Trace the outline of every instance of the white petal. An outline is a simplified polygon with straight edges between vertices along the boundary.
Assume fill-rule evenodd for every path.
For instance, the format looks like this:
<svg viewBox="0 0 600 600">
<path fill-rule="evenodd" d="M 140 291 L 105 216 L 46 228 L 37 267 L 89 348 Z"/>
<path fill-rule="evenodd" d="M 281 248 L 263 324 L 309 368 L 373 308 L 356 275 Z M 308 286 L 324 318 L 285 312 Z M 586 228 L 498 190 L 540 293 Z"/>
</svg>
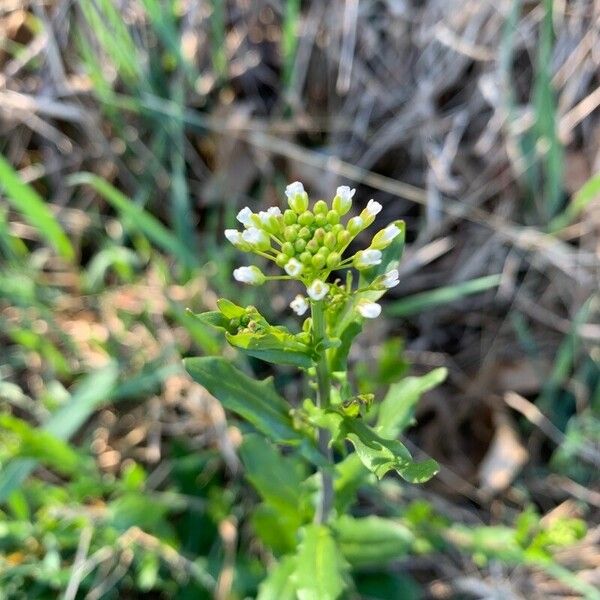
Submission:
<svg viewBox="0 0 600 600">
<path fill-rule="evenodd" d="M 251 218 L 253 214 L 249 207 L 244 207 L 237 215 L 237 220 L 245 226 L 248 227 L 252 224 Z"/>
<path fill-rule="evenodd" d="M 329 290 L 329 285 L 317 279 L 313 281 L 307 289 L 307 293 L 313 300 L 318 301 L 323 299 L 327 294 Z"/>
<path fill-rule="evenodd" d="M 278 217 L 282 216 L 282 213 L 279 207 L 271 207 L 265 212 L 267 212 L 269 216 L 277 218 Z"/>
<path fill-rule="evenodd" d="M 294 299 L 290 304 L 290 306 L 295 313 L 300 316 L 304 315 L 308 309 L 309 305 L 307 299 L 301 295 L 297 295 Z"/>
<path fill-rule="evenodd" d="M 297 259 L 291 258 L 286 264 L 284 268 L 287 274 L 293 277 L 297 276 L 301 273 L 303 269 L 303 265 Z"/>
<path fill-rule="evenodd" d="M 364 300 L 358 303 L 357 309 L 361 316 L 365 318 L 372 319 L 377 318 L 381 313 L 381 306 L 377 303 Z"/>
<path fill-rule="evenodd" d="M 297 181 L 287 185 L 285 192 L 287 198 L 292 198 L 297 195 L 305 193 L 304 187 L 302 183 Z"/>
<path fill-rule="evenodd" d="M 372 199 L 368 202 L 366 209 L 367 213 L 374 217 L 375 216 L 382 210 L 382 205 Z"/>
<path fill-rule="evenodd" d="M 346 201 L 351 200 L 354 195 L 356 190 L 352 189 L 348 186 L 339 186 L 336 191 L 336 195 Z"/>
<path fill-rule="evenodd" d="M 242 234 L 238 230 L 234 229 L 227 229 L 223 232 L 227 240 L 234 245 L 237 245 L 242 242 Z"/>
</svg>

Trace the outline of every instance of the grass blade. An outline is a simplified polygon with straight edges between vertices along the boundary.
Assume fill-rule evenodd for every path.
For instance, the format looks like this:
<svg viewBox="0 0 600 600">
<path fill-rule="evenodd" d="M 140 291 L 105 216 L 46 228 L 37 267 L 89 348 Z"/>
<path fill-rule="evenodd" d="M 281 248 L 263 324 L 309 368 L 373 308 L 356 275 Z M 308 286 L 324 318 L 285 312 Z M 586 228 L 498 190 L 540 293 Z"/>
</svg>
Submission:
<svg viewBox="0 0 600 600">
<path fill-rule="evenodd" d="M 46 203 L 31 186 L 22 181 L 19 175 L 6 159 L 0 153 L 0 188 L 6 196 L 9 203 L 22 214 L 26 221 L 38 231 L 41 237 L 45 238 L 48 243 L 52 245 L 61 256 L 68 260 L 72 260 L 75 255 L 73 247 L 68 237 L 48 207 Z"/>
<path fill-rule="evenodd" d="M 425 292 L 416 294 L 392 303 L 387 306 L 387 314 L 394 316 L 407 316 L 419 313 L 434 307 L 458 300 L 466 296 L 482 292 L 499 285 L 502 276 L 498 274 L 483 277 L 454 285 L 448 286 Z"/>
</svg>

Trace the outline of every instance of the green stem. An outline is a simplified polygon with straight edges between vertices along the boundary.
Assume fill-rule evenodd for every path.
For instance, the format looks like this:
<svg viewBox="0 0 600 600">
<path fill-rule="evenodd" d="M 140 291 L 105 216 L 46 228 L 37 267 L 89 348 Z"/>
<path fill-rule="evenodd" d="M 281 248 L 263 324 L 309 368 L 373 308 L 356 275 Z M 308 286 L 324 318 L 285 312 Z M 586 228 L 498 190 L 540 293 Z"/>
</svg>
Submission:
<svg viewBox="0 0 600 600">
<path fill-rule="evenodd" d="M 330 390 L 331 386 L 329 368 L 326 351 L 321 349 L 316 365 L 318 396 L 318 406 L 323 409 L 328 408 L 330 404 Z M 326 522 L 332 509 L 334 494 L 331 470 L 328 466 L 320 470 L 322 485 L 322 493 L 319 505 L 316 512 L 315 521 L 319 523 Z M 326 338 L 325 308 L 324 301 L 311 302 L 313 334 L 313 343 L 315 347 L 322 345 Z M 330 438 L 329 433 L 326 429 L 318 428 L 318 443 L 319 449 L 329 464 L 333 463 L 333 456 L 329 444 Z"/>
</svg>

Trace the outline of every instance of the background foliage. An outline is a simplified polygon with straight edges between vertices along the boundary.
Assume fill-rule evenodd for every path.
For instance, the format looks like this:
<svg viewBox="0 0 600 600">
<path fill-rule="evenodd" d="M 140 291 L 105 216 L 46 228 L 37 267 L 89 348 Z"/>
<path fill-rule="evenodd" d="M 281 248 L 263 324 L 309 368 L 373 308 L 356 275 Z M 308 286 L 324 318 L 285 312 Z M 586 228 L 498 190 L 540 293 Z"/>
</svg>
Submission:
<svg viewBox="0 0 600 600">
<path fill-rule="evenodd" d="M 183 373 L 182 356 L 221 354 L 221 339 L 185 313 L 214 309 L 218 295 L 271 307 L 270 317 L 285 318 L 289 291 L 243 289 L 230 280 L 237 256 L 220 234 L 242 205 L 258 209 L 281 202 L 286 182 L 301 179 L 313 197 L 328 194 L 340 183 L 357 187 L 356 200 L 373 197 L 384 205 L 383 220 L 406 219 L 408 244 L 399 285 L 385 302 L 388 318 L 365 329 L 352 360 L 363 393 L 442 366 L 448 368 L 446 383 L 425 395 L 405 442 L 411 451 L 434 457 L 443 466 L 439 476 L 421 489 L 388 477 L 380 494 L 362 493 L 360 514 L 348 515 L 345 555 L 362 568 L 355 595 L 364 598 L 539 597 L 566 594 L 598 598 L 598 497 L 600 372 L 599 330 L 599 59 L 598 6 L 593 0 L 544 1 L 395 0 L 364 2 L 109 0 L 8 0 L 0 5 L 0 187 L 0 503 L 0 591 L 7 598 L 219 597 L 254 597 L 270 563 L 274 528 L 267 485 L 254 461 L 260 441 L 250 435 L 241 446 L 240 424 Z M 294 379 L 283 372 L 275 381 L 279 390 L 294 402 L 303 396 Z M 261 361 L 244 362 L 226 349 L 228 358 L 260 379 L 271 372 Z M 389 559 L 374 561 L 359 551 L 372 546 L 389 548 Z M 316 527 L 305 539 L 306 556 L 322 534 Z M 395 518 L 399 529 L 381 531 L 379 516 Z M 351 519 L 369 518 L 357 540 Z M 303 508 L 289 505 L 291 520 Z M 287 474 L 301 467 L 285 463 Z"/>
</svg>

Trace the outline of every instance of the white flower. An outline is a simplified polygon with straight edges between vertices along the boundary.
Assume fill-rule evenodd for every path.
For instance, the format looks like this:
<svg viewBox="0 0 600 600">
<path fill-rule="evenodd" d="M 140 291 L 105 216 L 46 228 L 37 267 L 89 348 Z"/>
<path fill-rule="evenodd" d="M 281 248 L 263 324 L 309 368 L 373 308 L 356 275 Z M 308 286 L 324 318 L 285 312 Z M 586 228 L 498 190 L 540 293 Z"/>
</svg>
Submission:
<svg viewBox="0 0 600 600">
<path fill-rule="evenodd" d="M 368 202 L 366 209 L 365 207 L 366 212 L 369 216 L 374 217 L 382 210 L 382 205 L 372 199 Z"/>
<path fill-rule="evenodd" d="M 318 279 L 315 279 L 307 289 L 307 292 L 311 299 L 318 301 L 323 299 L 327 294 L 329 290 L 329 285 Z"/>
<path fill-rule="evenodd" d="M 254 266 L 243 266 L 234 270 L 233 273 L 234 279 L 240 282 L 252 285 L 260 285 L 265 282 L 265 277 L 258 267 Z"/>
<path fill-rule="evenodd" d="M 273 218 L 277 218 L 282 216 L 281 210 L 277 207 L 271 207 L 266 211 L 261 211 L 258 213 L 258 217 L 261 223 L 267 226 Z"/>
<path fill-rule="evenodd" d="M 358 269 L 363 269 L 378 265 L 382 262 L 382 255 L 381 251 L 374 249 L 368 249 L 366 250 L 357 252 L 354 261 L 354 266 Z"/>
<path fill-rule="evenodd" d="M 299 276 L 303 269 L 303 264 L 298 261 L 298 260 L 294 258 L 290 258 L 286 264 L 285 263 L 284 269 L 288 275 L 294 277 Z"/>
<path fill-rule="evenodd" d="M 366 300 L 361 300 L 357 305 L 357 310 L 361 316 L 365 318 L 372 319 L 377 318 L 381 313 L 381 306 L 377 303 Z"/>
<path fill-rule="evenodd" d="M 282 216 L 282 213 L 279 207 L 271 207 L 265 212 L 271 217 L 277 218 Z"/>
<path fill-rule="evenodd" d="M 339 196 L 343 200 L 347 202 L 352 199 L 354 195 L 356 190 L 352 189 L 348 186 L 339 186 L 336 190 L 336 196 Z"/>
<path fill-rule="evenodd" d="M 236 246 L 242 243 L 242 233 L 235 229 L 226 229 L 224 232 L 226 239 L 235 246 Z"/>
<path fill-rule="evenodd" d="M 398 269 L 392 269 L 384 274 L 382 278 L 382 285 L 387 289 L 392 288 L 399 284 L 399 274 Z"/>
<path fill-rule="evenodd" d="M 290 306 L 297 315 L 301 316 L 305 314 L 309 307 L 309 303 L 305 297 L 299 294 L 294 299 L 290 304 Z"/>
<path fill-rule="evenodd" d="M 253 214 L 249 207 L 244 207 L 237 215 L 236 219 L 246 227 L 250 227 L 252 223 L 251 218 Z"/>
<path fill-rule="evenodd" d="M 295 196 L 303 194 L 305 192 L 304 187 L 302 183 L 297 181 L 287 185 L 285 192 L 286 197 L 289 199 L 294 198 Z"/>
<path fill-rule="evenodd" d="M 241 235 L 243 240 L 251 245 L 262 246 L 268 245 L 268 238 L 265 232 L 255 227 L 250 227 L 244 231 Z"/>
</svg>

